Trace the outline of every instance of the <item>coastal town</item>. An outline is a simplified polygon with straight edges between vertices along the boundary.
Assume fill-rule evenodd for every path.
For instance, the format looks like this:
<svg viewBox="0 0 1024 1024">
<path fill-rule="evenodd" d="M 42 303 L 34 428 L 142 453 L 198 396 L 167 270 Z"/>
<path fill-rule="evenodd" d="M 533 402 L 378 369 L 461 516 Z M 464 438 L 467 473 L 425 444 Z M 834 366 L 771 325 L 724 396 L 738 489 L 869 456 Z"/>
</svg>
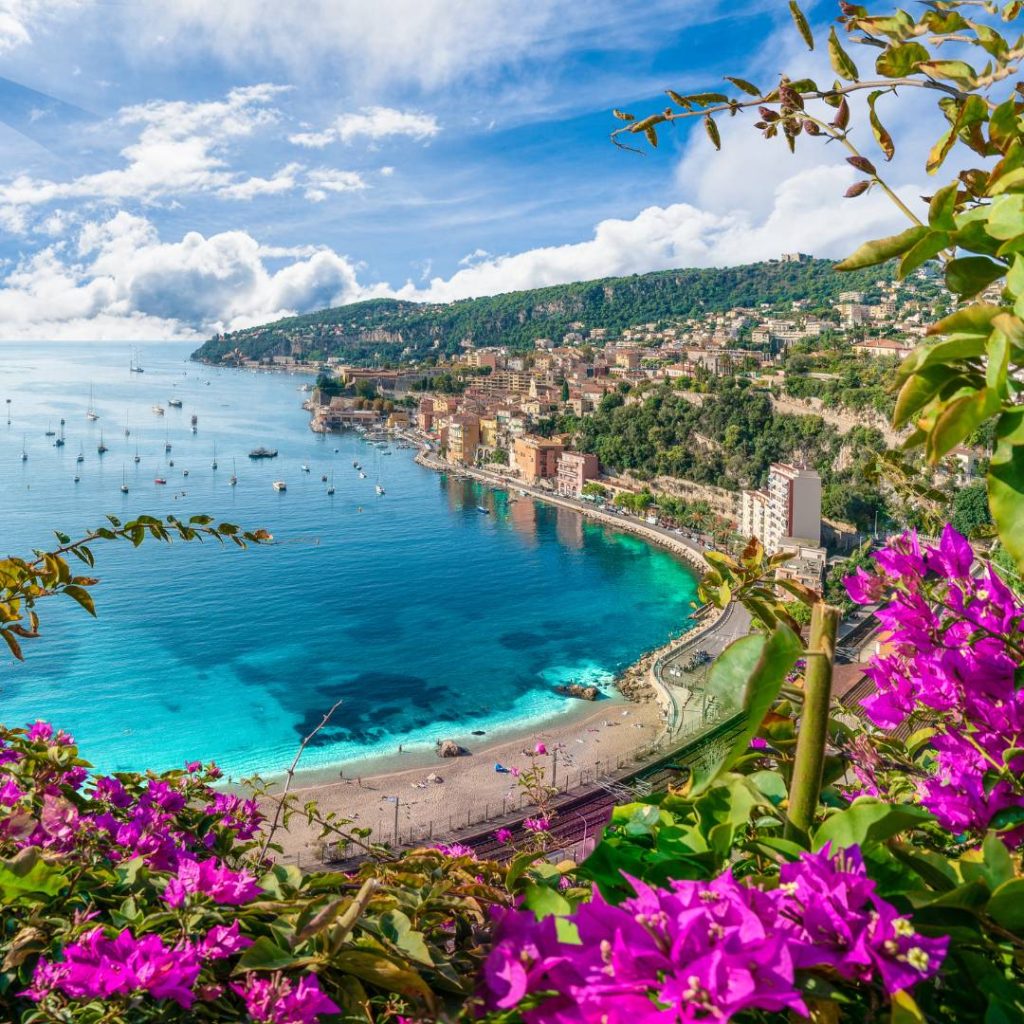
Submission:
<svg viewBox="0 0 1024 1024">
<path fill-rule="evenodd" d="M 785 551 L 792 555 L 785 572 L 818 589 L 824 584 L 830 558 L 844 557 L 865 541 L 900 525 L 892 492 L 860 490 L 848 498 L 865 445 L 877 452 L 897 447 L 904 436 L 889 427 L 892 397 L 877 383 L 897 366 L 943 308 L 933 277 L 920 270 L 903 282 L 884 277 L 826 300 L 801 298 L 613 328 L 573 320 L 559 337 L 536 337 L 529 347 L 504 343 L 502 338 L 461 338 L 452 354 L 386 362 L 380 351 L 354 364 L 341 355 L 309 356 L 323 348 L 323 324 L 287 329 L 284 353 L 253 359 L 234 347 L 221 358 L 223 364 L 252 369 L 305 370 L 320 374 L 307 403 L 312 431 L 326 433 L 350 428 L 399 432 L 422 446 L 430 465 L 590 505 L 614 516 L 666 527 L 698 545 L 728 547 L 756 535 L 769 553 Z M 667 399 L 698 411 L 694 424 L 671 439 L 697 459 L 699 472 L 655 471 L 616 462 L 610 437 L 643 408 Z M 764 398 L 776 423 L 796 423 L 809 440 L 778 447 L 779 457 L 764 459 L 757 473 L 734 469 L 715 474 L 721 455 L 736 446 L 735 425 L 716 436 L 699 415 L 716 402 L 750 404 Z M 984 438 L 977 443 L 959 445 L 933 474 L 933 484 L 952 493 L 979 480 L 987 455 Z M 777 264 L 803 266 L 809 257 L 788 252 Z M 372 333 L 362 340 L 371 346 L 388 339 Z"/>
</svg>

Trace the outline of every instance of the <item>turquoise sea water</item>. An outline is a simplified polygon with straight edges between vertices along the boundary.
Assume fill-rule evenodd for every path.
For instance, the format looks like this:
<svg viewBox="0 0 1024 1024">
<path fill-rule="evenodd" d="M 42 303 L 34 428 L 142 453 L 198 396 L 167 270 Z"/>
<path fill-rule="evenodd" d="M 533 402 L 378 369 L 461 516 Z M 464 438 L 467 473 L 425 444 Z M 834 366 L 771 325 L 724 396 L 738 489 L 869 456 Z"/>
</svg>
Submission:
<svg viewBox="0 0 1024 1024">
<path fill-rule="evenodd" d="M 572 703 L 552 693 L 553 684 L 570 678 L 602 681 L 685 624 L 696 586 L 690 572 L 669 554 L 562 510 L 438 475 L 414 464 L 410 449 L 383 456 L 352 433 L 320 439 L 309 431 L 297 377 L 214 369 L 187 362 L 188 345 L 143 345 L 144 374 L 130 374 L 128 345 L 0 345 L 0 552 L 17 555 L 52 543 L 53 528 L 78 536 L 110 513 L 120 516 L 209 513 L 229 521 L 273 531 L 277 544 L 247 551 L 215 546 L 97 544 L 96 622 L 65 598 L 40 605 L 44 637 L 25 643 L 26 664 L 0 653 L 0 719 L 11 725 L 45 717 L 74 732 L 86 756 L 106 769 L 175 767 L 190 758 L 215 759 L 231 774 L 281 770 L 292 758 L 298 741 L 340 696 L 345 702 L 303 758 L 306 769 L 423 746 L 442 736 L 510 728 L 565 712 Z M 251 462 L 246 453 L 259 444 L 280 449 L 276 460 Z M 44 434 L 67 419 L 65 448 Z M 99 421 L 86 420 L 91 382 Z M 386 496 L 373 492 L 378 462 Z M 337 494 L 327 496 L 324 474 L 332 474 Z M 352 467 L 357 458 L 368 471 L 363 481 Z M 272 490 L 276 478 L 288 482 L 285 494 Z M 195 436 L 188 425 L 193 411 L 200 418 Z M 170 397 L 182 398 L 182 410 L 167 406 Z M 100 432 L 110 451 L 98 456 Z M 235 462 L 239 485 L 228 486 Z"/>
</svg>

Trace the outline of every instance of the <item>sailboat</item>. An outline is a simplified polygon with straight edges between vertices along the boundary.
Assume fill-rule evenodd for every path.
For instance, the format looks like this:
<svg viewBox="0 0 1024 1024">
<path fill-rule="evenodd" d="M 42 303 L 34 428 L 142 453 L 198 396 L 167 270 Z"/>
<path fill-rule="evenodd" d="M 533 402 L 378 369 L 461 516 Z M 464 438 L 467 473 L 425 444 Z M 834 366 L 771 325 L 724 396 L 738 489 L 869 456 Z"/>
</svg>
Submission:
<svg viewBox="0 0 1024 1024">
<path fill-rule="evenodd" d="M 65 444 L 64 428 L 65 424 L 63 417 L 60 421 L 60 433 L 54 443 L 54 447 L 63 447 Z"/>
<path fill-rule="evenodd" d="M 122 483 L 120 487 L 121 492 L 125 494 L 129 493 L 129 488 L 127 483 L 126 474 L 126 470 L 124 466 L 122 468 Z"/>
<path fill-rule="evenodd" d="M 136 451 L 134 457 L 134 461 L 137 465 L 140 461 L 140 456 L 138 448 L 138 445 L 136 445 Z"/>
<path fill-rule="evenodd" d="M 137 354 L 137 350 L 133 348 L 130 363 L 130 372 L 135 373 L 143 373 L 144 369 L 142 366 Z"/>
<path fill-rule="evenodd" d="M 235 460 L 233 457 L 232 464 L 233 469 L 231 477 L 229 479 L 229 486 L 237 486 L 237 480 Z"/>
<path fill-rule="evenodd" d="M 55 436 L 55 432 L 52 429 L 52 420 L 48 422 L 48 428 L 44 435 L 48 437 Z"/>
<path fill-rule="evenodd" d="M 218 466 L 216 455 L 216 445 L 214 442 L 213 451 L 213 459 L 211 465 L 212 470 L 217 470 Z"/>
<path fill-rule="evenodd" d="M 94 406 L 93 386 L 90 384 L 90 395 L 89 404 L 86 413 L 86 418 L 91 421 L 95 421 L 98 420 L 99 416 L 96 412 Z"/>
<path fill-rule="evenodd" d="M 84 455 L 84 443 L 80 447 L 80 451 L 76 459 L 76 463 L 83 463 L 85 458 Z"/>
<path fill-rule="evenodd" d="M 98 453 L 101 455 L 108 451 L 108 447 L 105 445 L 103 437 L 102 431 L 101 431 L 99 443 L 97 449 Z"/>
<path fill-rule="evenodd" d="M 381 471 L 380 452 L 378 448 L 375 454 L 375 461 L 376 479 L 375 490 L 378 496 L 382 496 L 386 493 L 381 481 Z"/>
<path fill-rule="evenodd" d="M 128 410 L 126 410 L 126 415 L 124 433 L 124 437 L 129 437 L 131 432 L 130 430 L 128 417 L 129 415 Z"/>
<path fill-rule="evenodd" d="M 26 448 L 26 441 L 24 433 L 23 435 L 23 445 L 21 455 L 21 461 L 25 462 L 28 460 L 28 456 Z"/>
<path fill-rule="evenodd" d="M 333 470 L 331 474 L 330 482 L 326 491 L 327 495 L 334 495 L 335 491 L 335 487 L 333 481 Z"/>
<path fill-rule="evenodd" d="M 165 428 L 165 452 L 170 452 L 172 449 L 172 445 L 169 441 L 169 437 Z"/>
</svg>

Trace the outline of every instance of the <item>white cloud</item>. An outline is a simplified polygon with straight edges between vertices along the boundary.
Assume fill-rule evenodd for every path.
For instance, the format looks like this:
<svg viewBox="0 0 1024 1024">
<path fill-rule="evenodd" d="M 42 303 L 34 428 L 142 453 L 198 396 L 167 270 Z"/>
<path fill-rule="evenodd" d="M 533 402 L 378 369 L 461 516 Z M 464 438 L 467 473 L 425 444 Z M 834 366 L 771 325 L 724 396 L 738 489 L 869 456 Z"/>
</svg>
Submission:
<svg viewBox="0 0 1024 1024">
<path fill-rule="evenodd" d="M 66 258 L 59 245 L 47 247 L 14 268 L 0 284 L 0 321 L 3 338 L 75 339 L 201 337 L 222 329 L 248 325 L 351 300 L 360 294 L 353 263 L 331 250 L 305 251 L 274 273 L 263 262 L 272 256 L 292 256 L 291 250 L 264 249 L 245 231 L 228 231 L 206 237 L 191 231 L 178 242 L 162 242 L 149 220 L 123 212 L 106 221 L 86 224 L 80 232 L 75 256 Z"/>
<path fill-rule="evenodd" d="M 248 200 L 258 196 L 279 194 L 293 190 L 297 185 L 297 177 L 304 167 L 298 163 L 289 163 L 277 171 L 271 178 L 251 177 L 220 188 L 217 192 L 218 196 L 229 199 Z"/>
<path fill-rule="evenodd" d="M 339 116 L 336 123 L 337 136 L 342 143 L 349 143 L 358 138 L 364 137 L 374 141 L 393 136 L 404 136 L 419 140 L 430 138 L 436 135 L 440 129 L 437 119 L 432 115 L 381 106 L 366 107 L 358 113 L 350 113 Z"/>
<path fill-rule="evenodd" d="M 421 141 L 435 136 L 441 130 L 437 118 L 433 115 L 381 106 L 370 106 L 360 111 L 339 115 L 334 125 L 321 131 L 303 131 L 287 136 L 290 143 L 307 148 L 321 149 L 333 142 L 351 143 L 358 139 L 369 139 L 371 144 L 387 138 L 406 137 Z M 381 173 L 390 173 L 391 169 L 384 168 Z"/>
<path fill-rule="evenodd" d="M 182 101 L 158 101 L 122 108 L 114 119 L 117 128 L 138 128 L 138 137 L 119 152 L 124 161 L 121 167 L 88 174 L 60 182 L 21 175 L 0 186 L 0 205 L 19 210 L 68 199 L 120 202 L 134 200 L 148 203 L 179 195 L 207 192 L 242 198 L 275 188 L 267 186 L 275 179 L 254 179 L 230 170 L 225 156 L 230 144 L 277 122 L 279 114 L 271 102 L 285 87 L 265 84 L 232 89 L 223 100 L 190 103 Z"/>
<path fill-rule="evenodd" d="M 338 193 L 363 190 L 368 185 L 359 173 L 355 172 L 328 168 L 312 169 L 307 176 L 308 186 L 305 193 L 306 198 L 315 202 L 322 202 L 328 197 L 328 193 Z"/>
<path fill-rule="evenodd" d="M 78 0 L 3 0 L 0 4 L 0 53 L 12 50 L 32 41 L 32 32 L 36 25 L 68 9 L 78 6 Z"/>
<path fill-rule="evenodd" d="M 288 141 L 293 144 L 307 148 L 321 149 L 337 139 L 337 135 L 333 127 L 320 132 L 305 131 L 292 134 L 288 136 Z"/>
</svg>

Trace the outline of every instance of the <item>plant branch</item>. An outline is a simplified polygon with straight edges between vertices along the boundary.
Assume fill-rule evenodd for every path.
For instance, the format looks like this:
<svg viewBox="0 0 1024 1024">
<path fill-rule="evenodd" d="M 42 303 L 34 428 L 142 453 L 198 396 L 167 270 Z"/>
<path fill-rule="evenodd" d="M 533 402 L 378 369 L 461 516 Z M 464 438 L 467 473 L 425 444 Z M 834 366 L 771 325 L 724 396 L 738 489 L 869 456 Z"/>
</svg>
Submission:
<svg viewBox="0 0 1024 1024">
<path fill-rule="evenodd" d="M 322 719 L 311 732 L 303 738 L 292 762 L 286 773 L 286 783 L 277 804 L 271 826 L 260 848 L 258 860 L 262 861 L 277 829 L 280 825 L 281 817 L 295 774 L 299 762 L 307 746 L 312 740 L 328 723 L 334 712 L 343 703 L 343 698 L 337 701 L 324 715 Z"/>
</svg>

